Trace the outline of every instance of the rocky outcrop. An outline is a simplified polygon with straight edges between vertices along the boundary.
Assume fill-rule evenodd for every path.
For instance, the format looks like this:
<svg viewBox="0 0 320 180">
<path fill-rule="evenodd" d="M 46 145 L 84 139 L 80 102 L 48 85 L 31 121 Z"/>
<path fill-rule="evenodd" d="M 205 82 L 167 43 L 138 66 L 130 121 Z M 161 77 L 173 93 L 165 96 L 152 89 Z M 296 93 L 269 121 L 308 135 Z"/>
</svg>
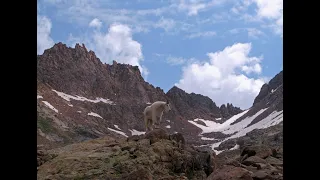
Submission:
<svg viewBox="0 0 320 180">
<path fill-rule="evenodd" d="M 279 148 L 272 148 L 266 145 L 253 145 L 251 146 L 246 146 L 242 151 L 236 150 L 226 151 L 218 155 L 216 158 L 217 169 L 206 179 L 209 180 L 227 180 L 231 179 L 236 180 L 241 180 L 245 179 L 250 180 L 265 180 L 269 179 L 278 180 L 283 180 L 283 166 L 282 153 Z"/>
<path fill-rule="evenodd" d="M 239 107 L 235 107 L 231 104 L 227 103 L 227 105 L 226 107 L 223 103 L 220 107 L 220 111 L 223 118 L 228 118 L 234 115 L 241 113 L 243 110 L 242 111 Z"/>
<path fill-rule="evenodd" d="M 283 152 L 281 147 L 274 147 L 262 144 L 242 145 L 241 149 L 226 151 L 217 155 L 210 149 L 201 149 L 185 144 L 181 147 L 176 139 L 183 139 L 182 134 L 177 136 L 181 138 L 172 138 L 175 134 L 169 134 L 163 129 L 155 129 L 144 135 L 140 135 L 130 136 L 126 139 L 116 139 L 108 136 L 101 138 L 86 141 L 47 151 L 46 154 L 52 157 L 47 159 L 45 163 L 39 164 L 38 171 L 38 179 L 113 179 L 117 180 L 124 179 L 128 180 L 147 179 L 184 179 L 231 180 L 265 180 L 269 179 L 278 180 L 283 180 Z"/>
<path fill-rule="evenodd" d="M 227 103 L 227 106 L 223 104 L 223 105 L 220 106 L 220 111 L 223 118 L 228 118 L 234 115 L 241 113 L 242 111 L 239 107 L 235 107 L 231 104 Z"/>
<path fill-rule="evenodd" d="M 215 169 L 214 159 L 216 155 L 211 151 L 202 151 L 187 145 L 184 147 L 179 147 L 177 142 L 168 138 L 172 135 L 167 134 L 165 130 L 157 129 L 144 135 L 129 137 L 125 140 L 117 140 L 111 137 L 105 137 L 93 140 L 86 141 L 79 144 L 75 144 L 60 148 L 51 150 L 48 152 L 58 156 L 48 161 L 40 166 L 38 172 L 38 179 L 126 179 L 130 180 L 137 179 L 204 179 L 210 175 Z"/>
</svg>

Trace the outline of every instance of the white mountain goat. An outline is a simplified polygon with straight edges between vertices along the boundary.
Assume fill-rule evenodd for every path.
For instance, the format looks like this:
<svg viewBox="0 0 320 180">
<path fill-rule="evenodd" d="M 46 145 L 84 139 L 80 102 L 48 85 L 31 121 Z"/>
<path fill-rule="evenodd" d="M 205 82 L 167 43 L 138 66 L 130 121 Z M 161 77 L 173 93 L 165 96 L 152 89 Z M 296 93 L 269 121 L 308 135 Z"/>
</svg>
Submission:
<svg viewBox="0 0 320 180">
<path fill-rule="evenodd" d="M 146 128 L 146 132 L 147 131 L 151 129 L 152 130 L 155 124 L 159 126 L 162 119 L 163 112 L 169 112 L 171 109 L 170 104 L 167 100 L 167 102 L 161 101 L 157 101 L 155 102 L 149 106 L 147 106 L 144 110 L 143 115 L 144 113 L 144 119 Z M 158 120 L 159 117 L 159 122 Z"/>
</svg>

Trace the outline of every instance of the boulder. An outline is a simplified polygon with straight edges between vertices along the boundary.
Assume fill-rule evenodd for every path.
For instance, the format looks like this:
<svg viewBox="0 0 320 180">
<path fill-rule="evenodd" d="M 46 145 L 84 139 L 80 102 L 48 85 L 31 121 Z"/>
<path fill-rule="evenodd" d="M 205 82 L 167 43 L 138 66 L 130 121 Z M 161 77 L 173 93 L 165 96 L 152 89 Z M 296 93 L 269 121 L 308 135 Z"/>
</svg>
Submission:
<svg viewBox="0 0 320 180">
<path fill-rule="evenodd" d="M 145 138 L 148 139 L 150 139 L 150 144 L 152 144 L 162 139 L 164 139 L 168 140 L 169 138 L 169 136 L 165 130 L 161 129 L 154 129 L 156 130 L 149 131 L 149 132 L 145 134 Z"/>
<path fill-rule="evenodd" d="M 251 156 L 249 157 L 242 162 L 242 164 L 249 166 L 250 165 L 254 165 L 258 163 L 267 164 L 267 161 L 257 156 Z"/>
<path fill-rule="evenodd" d="M 251 178 L 251 173 L 247 170 L 243 168 L 239 167 L 232 166 L 228 165 L 227 165 L 225 166 L 224 166 L 220 169 L 217 170 L 208 176 L 206 180 L 253 180 L 252 176 Z"/>
<path fill-rule="evenodd" d="M 268 157 L 264 160 L 267 160 L 265 161 L 272 165 L 279 166 L 283 166 L 283 161 L 278 159 L 271 156 Z"/>
<path fill-rule="evenodd" d="M 257 156 L 263 159 L 267 158 L 267 157 L 272 155 L 273 153 L 272 154 L 272 149 L 269 147 L 265 145 L 256 145 L 252 146 L 248 146 L 243 149 L 241 153 L 241 156 L 243 156 L 247 154 L 249 156 L 247 157 L 253 156 Z"/>
</svg>

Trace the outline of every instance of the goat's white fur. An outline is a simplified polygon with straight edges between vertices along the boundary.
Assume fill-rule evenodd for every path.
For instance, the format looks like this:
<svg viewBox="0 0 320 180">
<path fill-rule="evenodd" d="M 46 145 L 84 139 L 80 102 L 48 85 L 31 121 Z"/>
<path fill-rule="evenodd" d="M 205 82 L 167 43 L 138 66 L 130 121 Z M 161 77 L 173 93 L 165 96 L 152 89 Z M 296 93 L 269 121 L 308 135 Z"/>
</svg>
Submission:
<svg viewBox="0 0 320 180">
<path fill-rule="evenodd" d="M 148 106 L 145 108 L 143 113 L 144 115 L 144 120 L 146 128 L 146 132 L 147 131 L 151 129 L 152 131 L 154 124 L 159 125 L 160 125 L 161 119 L 162 121 L 163 112 L 167 112 L 171 110 L 170 103 L 168 102 L 161 101 L 157 101 L 152 104 Z M 159 117 L 159 121 L 157 121 L 158 119 Z"/>
</svg>

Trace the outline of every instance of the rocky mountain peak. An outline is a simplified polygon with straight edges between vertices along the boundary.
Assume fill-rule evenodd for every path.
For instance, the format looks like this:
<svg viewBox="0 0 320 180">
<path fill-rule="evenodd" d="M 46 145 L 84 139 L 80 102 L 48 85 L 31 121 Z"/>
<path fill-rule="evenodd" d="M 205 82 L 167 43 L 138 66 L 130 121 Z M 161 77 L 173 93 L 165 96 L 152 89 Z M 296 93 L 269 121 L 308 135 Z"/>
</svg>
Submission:
<svg viewBox="0 0 320 180">
<path fill-rule="evenodd" d="M 143 77 L 142 77 L 138 67 L 125 64 L 121 64 L 114 61 L 112 65 L 107 64 L 103 64 L 93 51 L 88 51 L 84 44 L 81 45 L 77 43 L 74 48 L 67 47 L 66 45 L 60 42 L 55 44 L 52 48 L 45 50 L 44 54 L 37 57 L 38 67 L 38 81 L 49 84 L 57 90 L 67 93 L 97 97 L 113 96 L 116 92 L 121 91 L 114 87 L 114 82 L 122 83 L 127 82 L 133 86 L 138 82 L 144 83 Z"/>
<path fill-rule="evenodd" d="M 235 107 L 231 104 L 227 104 L 227 106 L 223 105 L 219 108 L 208 96 L 205 96 L 200 94 L 192 93 L 188 93 L 176 86 L 173 86 L 166 94 L 167 96 L 174 101 L 177 108 L 181 114 L 186 114 L 190 119 L 194 118 L 213 119 L 218 118 L 222 118 L 220 117 L 226 118 L 236 114 L 242 111 L 240 108 Z M 189 110 L 192 109 L 192 111 Z"/>
<path fill-rule="evenodd" d="M 253 106 L 259 102 L 263 99 L 270 93 L 274 91 L 283 84 L 283 71 L 281 71 L 274 77 L 268 82 L 270 83 L 266 83 L 262 86 L 260 91 L 258 95 L 254 100 Z"/>
<path fill-rule="evenodd" d="M 238 107 L 234 107 L 232 104 L 231 102 L 231 104 L 227 103 L 227 105 L 223 104 L 220 107 L 220 109 L 219 107 L 222 117 L 227 118 L 233 115 L 235 115 L 243 111 Z"/>
</svg>

